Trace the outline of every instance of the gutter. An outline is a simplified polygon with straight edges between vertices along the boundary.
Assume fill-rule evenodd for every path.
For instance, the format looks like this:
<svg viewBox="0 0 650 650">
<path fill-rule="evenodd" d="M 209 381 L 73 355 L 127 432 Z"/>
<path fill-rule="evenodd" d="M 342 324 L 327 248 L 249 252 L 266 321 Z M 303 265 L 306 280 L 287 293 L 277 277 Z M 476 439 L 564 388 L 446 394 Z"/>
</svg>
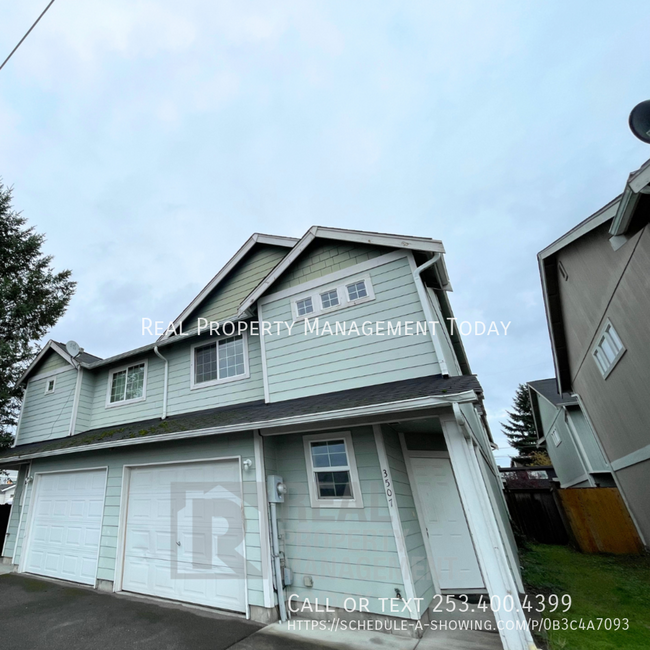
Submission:
<svg viewBox="0 0 650 650">
<path fill-rule="evenodd" d="M 141 444 L 163 442 L 246 431 L 260 430 L 261 435 L 263 430 L 299 424 L 305 424 L 328 420 L 339 420 L 351 417 L 358 417 L 388 413 L 394 414 L 427 408 L 451 406 L 458 403 L 472 403 L 480 400 L 474 389 L 455 394 L 442 396 L 429 396 L 347 409 L 342 409 L 299 416 L 293 416 L 271 420 L 251 422 L 172 433 L 146 436 L 139 438 L 126 438 L 118 440 L 24 454 L 10 457 L 0 458 L 0 466 L 32 459 L 113 448 Z"/>
<path fill-rule="evenodd" d="M 160 346 L 156 345 L 153 350 L 156 355 L 164 362 L 164 374 L 163 397 L 163 406 L 161 419 L 165 420 L 167 416 L 168 387 L 169 364 L 167 359 L 160 354 L 158 347 Z"/>
<path fill-rule="evenodd" d="M 442 253 L 435 253 L 431 259 L 413 270 L 413 275 L 414 279 L 421 303 L 427 321 L 432 322 L 437 321 L 441 327 L 444 327 L 444 323 L 440 322 L 436 316 L 430 303 L 421 274 L 441 259 Z M 449 371 L 440 342 L 435 332 L 429 328 L 430 334 L 436 354 L 442 375 L 448 377 Z"/>
</svg>

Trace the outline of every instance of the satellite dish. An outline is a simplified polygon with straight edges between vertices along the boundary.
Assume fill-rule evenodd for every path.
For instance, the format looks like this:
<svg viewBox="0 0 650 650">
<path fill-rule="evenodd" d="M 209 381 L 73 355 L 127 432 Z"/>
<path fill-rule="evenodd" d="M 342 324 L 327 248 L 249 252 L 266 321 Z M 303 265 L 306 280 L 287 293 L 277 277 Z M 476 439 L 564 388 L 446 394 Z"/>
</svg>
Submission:
<svg viewBox="0 0 650 650">
<path fill-rule="evenodd" d="M 73 340 L 71 340 L 66 343 L 66 350 L 71 357 L 75 358 L 80 352 L 80 346 Z"/>
<path fill-rule="evenodd" d="M 629 126 L 635 136 L 643 142 L 650 144 L 650 100 L 646 100 L 634 107 L 629 116 Z"/>
</svg>

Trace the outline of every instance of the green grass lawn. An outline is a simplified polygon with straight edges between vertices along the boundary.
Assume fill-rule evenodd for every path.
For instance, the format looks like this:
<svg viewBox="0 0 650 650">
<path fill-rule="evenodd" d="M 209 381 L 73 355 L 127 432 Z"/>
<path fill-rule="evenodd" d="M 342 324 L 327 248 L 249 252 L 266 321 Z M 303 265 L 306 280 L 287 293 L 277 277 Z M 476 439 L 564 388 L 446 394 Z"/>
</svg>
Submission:
<svg viewBox="0 0 650 650">
<path fill-rule="evenodd" d="M 571 609 L 566 613 L 542 614 L 556 620 L 561 618 L 592 620 L 596 626 L 598 618 L 629 618 L 629 627 L 628 631 L 601 630 L 567 630 L 549 631 L 547 641 L 551 650 L 589 650 L 650 649 L 650 556 L 586 555 L 563 546 L 543 545 L 531 545 L 521 552 L 524 576 L 529 593 L 558 594 L 570 594 L 572 601 Z"/>
</svg>

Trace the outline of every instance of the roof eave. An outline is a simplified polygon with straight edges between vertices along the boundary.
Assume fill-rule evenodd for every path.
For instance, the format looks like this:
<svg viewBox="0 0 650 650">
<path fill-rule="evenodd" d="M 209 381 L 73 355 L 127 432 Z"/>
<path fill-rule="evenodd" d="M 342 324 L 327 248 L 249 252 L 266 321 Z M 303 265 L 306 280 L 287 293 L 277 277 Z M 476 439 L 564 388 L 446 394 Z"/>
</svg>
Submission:
<svg viewBox="0 0 650 650">
<path fill-rule="evenodd" d="M 170 441 L 255 430 L 259 430 L 263 435 L 270 430 L 295 425 L 309 424 L 323 420 L 330 422 L 356 417 L 386 414 L 395 414 L 428 408 L 450 406 L 454 404 L 478 402 L 479 396 L 473 389 L 452 394 L 436 395 L 330 411 L 325 411 L 304 415 L 215 427 L 172 433 L 147 436 L 83 445 L 8 457 L 0 459 L 0 467 L 14 465 L 39 458 L 110 449 L 117 447 Z"/>
<path fill-rule="evenodd" d="M 174 331 L 222 281 L 256 244 L 263 244 L 293 248 L 299 240 L 295 238 L 269 235 L 259 233 L 255 233 L 250 237 L 200 292 L 183 311 L 172 323 Z M 173 332 L 169 331 L 163 334 L 157 341 L 161 342 L 173 336 Z"/>
<path fill-rule="evenodd" d="M 389 247 L 443 254 L 445 250 L 441 241 L 427 238 L 394 235 L 379 233 L 312 226 L 286 256 L 242 302 L 238 311 L 238 315 L 242 314 L 253 307 L 256 302 L 289 267 L 306 248 L 317 238 L 338 240 Z"/>
</svg>

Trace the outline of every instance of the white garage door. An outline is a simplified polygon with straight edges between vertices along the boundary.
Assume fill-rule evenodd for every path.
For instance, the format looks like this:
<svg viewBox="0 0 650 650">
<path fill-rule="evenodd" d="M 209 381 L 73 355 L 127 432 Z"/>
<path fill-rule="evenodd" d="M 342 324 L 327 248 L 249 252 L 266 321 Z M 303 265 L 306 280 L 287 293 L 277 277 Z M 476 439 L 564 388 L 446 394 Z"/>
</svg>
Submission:
<svg viewBox="0 0 650 650">
<path fill-rule="evenodd" d="M 86 584 L 95 585 L 106 482 L 106 469 L 98 470 L 67 472 L 38 475 L 35 482 L 32 516 L 23 571 L 27 572 Z"/>
<path fill-rule="evenodd" d="M 245 611 L 245 571 L 242 502 L 239 461 L 228 460 L 139 467 L 130 471 L 128 506 L 123 565 L 122 590 L 242 612 Z"/>
</svg>

